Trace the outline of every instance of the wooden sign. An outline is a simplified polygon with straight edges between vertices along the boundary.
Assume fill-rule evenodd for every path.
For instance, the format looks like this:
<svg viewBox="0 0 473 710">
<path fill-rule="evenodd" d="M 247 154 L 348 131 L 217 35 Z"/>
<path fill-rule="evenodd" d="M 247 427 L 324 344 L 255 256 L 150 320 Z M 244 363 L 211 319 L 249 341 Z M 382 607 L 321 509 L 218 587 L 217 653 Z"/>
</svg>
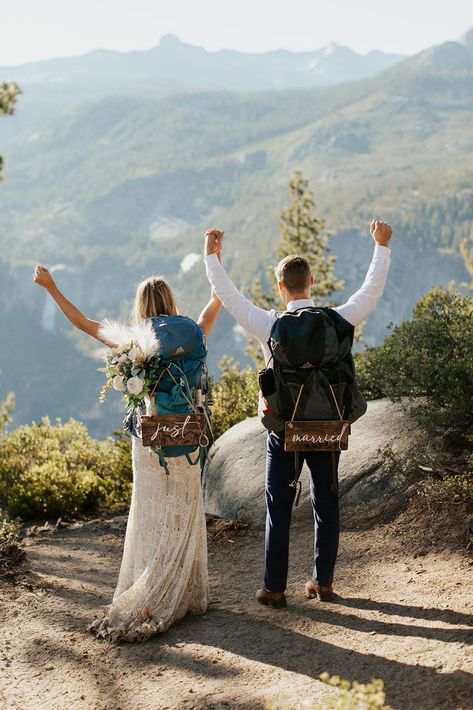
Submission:
<svg viewBox="0 0 473 710">
<path fill-rule="evenodd" d="M 285 451 L 331 451 L 346 450 L 348 447 L 348 439 L 350 426 L 348 421 L 318 421 L 286 422 L 285 429 Z"/>
<path fill-rule="evenodd" d="M 141 416 L 142 438 L 143 446 L 153 446 L 162 447 L 167 446 L 206 446 L 209 442 L 206 432 L 207 424 L 206 419 L 204 414 L 191 415 L 185 414 L 181 415 L 161 415 Z"/>
</svg>

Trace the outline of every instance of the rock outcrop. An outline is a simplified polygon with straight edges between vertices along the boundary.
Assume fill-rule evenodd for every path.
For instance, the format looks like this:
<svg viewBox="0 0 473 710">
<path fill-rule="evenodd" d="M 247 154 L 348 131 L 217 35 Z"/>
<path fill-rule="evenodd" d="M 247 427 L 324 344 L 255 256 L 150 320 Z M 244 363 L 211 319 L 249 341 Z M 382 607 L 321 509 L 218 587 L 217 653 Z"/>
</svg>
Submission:
<svg viewBox="0 0 473 710">
<path fill-rule="evenodd" d="M 212 514 L 244 521 L 259 527 L 264 526 L 265 514 L 264 487 L 265 483 L 266 431 L 257 418 L 250 418 L 234 426 L 218 439 L 212 448 L 204 472 L 204 495 L 206 511 Z M 382 452 L 391 449 L 394 455 L 406 453 L 422 436 L 422 432 L 417 429 L 401 404 L 395 404 L 386 399 L 369 402 L 367 413 L 352 426 L 349 449 L 342 453 L 339 470 L 341 496 L 345 496 L 350 492 L 350 504 L 356 501 L 356 484 L 377 470 L 381 468 Z M 312 510 L 309 498 L 308 472 L 305 466 L 301 477 L 302 491 L 300 504 L 294 511 L 294 518 L 312 518 Z M 386 489 L 386 482 L 382 475 L 373 477 L 373 485 L 379 486 L 381 493 Z M 364 488 L 360 485 L 360 494 Z"/>
</svg>

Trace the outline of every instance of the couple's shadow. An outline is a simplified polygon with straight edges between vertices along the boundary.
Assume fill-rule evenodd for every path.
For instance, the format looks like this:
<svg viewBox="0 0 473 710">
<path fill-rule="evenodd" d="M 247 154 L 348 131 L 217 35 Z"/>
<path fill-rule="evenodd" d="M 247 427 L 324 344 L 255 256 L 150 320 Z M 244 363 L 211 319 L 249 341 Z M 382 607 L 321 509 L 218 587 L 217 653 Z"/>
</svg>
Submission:
<svg viewBox="0 0 473 710">
<path fill-rule="evenodd" d="M 402 616 L 411 618 L 422 619 L 429 621 L 438 621 L 454 625 L 459 625 L 470 626 L 473 632 L 473 614 L 468 614 L 449 609 L 444 609 L 432 607 L 426 607 L 414 605 L 406 605 L 390 602 L 379 602 L 375 600 L 355 597 L 338 597 L 339 602 L 345 606 L 368 611 L 374 611 L 395 616 Z M 427 633 L 430 627 L 423 627 Z"/>
<path fill-rule="evenodd" d="M 360 598 L 338 598 L 338 604 L 293 605 L 286 610 L 275 611 L 258 607 L 249 607 L 255 602 L 243 600 L 241 612 L 235 608 L 211 607 L 205 617 L 189 617 L 173 627 L 166 636 L 153 641 L 156 645 L 173 644 L 176 640 L 220 649 L 241 657 L 315 679 L 323 672 L 366 683 L 373 678 L 382 678 L 385 682 L 388 701 L 396 708 L 436 708 L 461 707 L 466 710 L 472 690 L 472 675 L 462 670 L 444 673 L 421 663 L 413 664 L 387 658 L 393 645 L 390 636 L 403 637 L 407 655 L 410 650 L 409 639 L 415 636 L 445 643 L 467 643 L 471 635 L 467 630 L 403 625 L 343 614 L 339 606 L 379 611 L 388 614 L 426 619 L 464 625 L 472 623 L 472 616 L 447 610 L 379 603 Z M 235 675 L 235 669 L 221 662 L 217 665 L 187 653 L 185 645 L 175 650 L 166 661 L 178 668 L 186 668 L 197 675 L 224 677 Z M 379 634 L 376 654 L 358 651 L 353 646 L 353 639 L 341 639 L 338 631 L 336 643 L 328 641 L 327 624 L 364 633 Z M 325 625 L 323 641 L 308 635 L 303 630 L 313 631 L 309 623 Z M 135 659 L 143 652 L 137 647 L 124 647 Z M 150 654 L 143 654 L 143 663 L 151 662 Z M 426 649 L 420 648 L 419 657 Z M 339 645 L 348 641 L 350 646 Z"/>
</svg>

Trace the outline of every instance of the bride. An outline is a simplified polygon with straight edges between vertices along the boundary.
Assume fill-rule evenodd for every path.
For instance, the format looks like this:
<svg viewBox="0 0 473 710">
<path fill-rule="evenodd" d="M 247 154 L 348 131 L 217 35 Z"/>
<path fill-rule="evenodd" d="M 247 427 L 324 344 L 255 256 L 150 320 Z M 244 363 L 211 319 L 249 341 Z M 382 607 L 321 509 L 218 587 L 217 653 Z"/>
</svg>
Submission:
<svg viewBox="0 0 473 710">
<path fill-rule="evenodd" d="M 169 628 L 172 623 L 189 613 L 201 614 L 206 611 L 208 600 L 208 582 L 206 528 L 199 467 L 191 465 L 185 456 L 166 459 L 166 474 L 157 455 L 145 447 L 135 434 L 132 438 L 133 487 L 120 573 L 112 602 L 90 628 L 98 637 L 118 641 L 137 641 L 146 639 Z M 88 318 L 62 294 L 46 267 L 37 265 L 34 274 L 34 281 L 46 289 L 64 314 L 74 326 L 111 348 L 123 345 L 116 342 L 127 329 L 117 324 L 103 324 Z M 159 316 L 176 316 L 178 312 L 172 290 L 163 277 L 150 277 L 138 285 L 133 306 L 133 321 L 137 326 Z M 221 305 L 214 292 L 196 322 L 207 338 L 216 321 Z"/>
</svg>

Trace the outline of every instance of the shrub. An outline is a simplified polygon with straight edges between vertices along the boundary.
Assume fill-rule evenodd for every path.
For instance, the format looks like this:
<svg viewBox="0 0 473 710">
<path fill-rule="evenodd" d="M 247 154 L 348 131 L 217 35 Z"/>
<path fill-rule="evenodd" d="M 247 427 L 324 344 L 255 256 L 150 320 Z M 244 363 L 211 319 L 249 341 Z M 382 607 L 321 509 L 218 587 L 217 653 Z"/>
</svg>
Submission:
<svg viewBox="0 0 473 710">
<path fill-rule="evenodd" d="M 249 417 L 256 416 L 258 399 L 258 377 L 256 372 L 249 367 L 241 369 L 237 362 L 230 358 L 223 358 L 219 364 L 222 371 L 221 379 L 213 387 L 212 397 L 214 403 L 212 407 L 212 427 L 215 439 L 220 436 L 233 425 Z"/>
<path fill-rule="evenodd" d="M 430 501 L 449 506 L 465 505 L 470 508 L 473 501 L 473 457 L 471 453 L 472 438 L 470 433 L 473 413 L 473 300 L 452 289 L 436 288 L 425 295 L 414 307 L 412 319 L 397 326 L 380 347 L 368 349 L 356 356 L 357 374 L 359 386 L 369 398 L 387 396 L 394 400 L 406 397 L 417 400 L 411 412 L 434 433 L 430 454 L 433 474 L 422 484 L 421 491 Z M 434 473 L 438 469 L 444 473 Z"/>
<path fill-rule="evenodd" d="M 8 543 L 15 542 L 19 538 L 21 526 L 20 522 L 17 520 L 11 520 L 7 513 L 0 508 L 0 545 L 4 543 Z"/>
<path fill-rule="evenodd" d="M 112 511 L 129 504 L 132 477 L 129 444 L 123 438 L 98 441 L 90 437 L 84 425 L 72 419 L 63 424 L 58 420 L 53 426 L 47 417 L 40 422 L 29 426 L 21 426 L 12 432 L 0 437 L 0 504 L 9 515 L 28 519 L 60 516 L 65 517 L 102 511 Z"/>
<path fill-rule="evenodd" d="M 0 404 L 0 436 L 4 434 L 6 430 L 7 425 L 11 422 L 11 413 L 15 407 L 15 398 L 13 393 L 8 393 L 5 400 Z"/>
<path fill-rule="evenodd" d="M 359 385 L 368 397 L 388 396 L 396 401 L 405 396 L 412 398 L 424 397 L 431 409 L 443 411 L 449 423 L 471 421 L 473 394 L 473 299 L 442 287 L 431 290 L 414 307 L 412 319 L 397 326 L 380 347 L 368 349 L 356 356 L 357 373 Z"/>
<path fill-rule="evenodd" d="M 439 480 L 435 479 L 429 479 L 425 481 L 422 490 L 423 494 L 432 500 L 443 506 L 455 506 L 467 504 L 467 510 L 471 509 L 473 502 L 473 455 L 470 455 L 467 459 L 463 472 L 455 473 L 445 476 Z"/>
<path fill-rule="evenodd" d="M 380 353 L 381 347 L 368 347 L 363 351 L 354 355 L 357 383 L 365 398 L 369 400 L 379 399 L 387 396 L 386 385 L 379 370 L 380 364 Z"/>
<path fill-rule="evenodd" d="M 374 679 L 371 683 L 365 684 L 361 684 L 356 681 L 352 682 L 340 679 L 337 675 L 330 677 L 328 673 L 323 673 L 319 678 L 324 682 L 339 689 L 338 695 L 329 698 L 321 703 L 314 706 L 312 710 L 392 710 L 389 706 L 385 705 L 385 699 L 384 684 L 382 680 Z"/>
<path fill-rule="evenodd" d="M 372 680 L 371 683 L 363 684 L 353 681 L 342 680 L 339 676 L 330 676 L 327 672 L 320 674 L 320 680 L 329 685 L 338 689 L 338 694 L 330 696 L 319 703 L 313 704 L 309 701 L 304 701 L 303 706 L 309 710 L 392 710 L 392 708 L 385 704 L 384 681 L 377 679 Z M 267 706 L 267 710 L 290 710 L 285 706 L 281 706 L 276 702 L 272 702 Z"/>
</svg>

